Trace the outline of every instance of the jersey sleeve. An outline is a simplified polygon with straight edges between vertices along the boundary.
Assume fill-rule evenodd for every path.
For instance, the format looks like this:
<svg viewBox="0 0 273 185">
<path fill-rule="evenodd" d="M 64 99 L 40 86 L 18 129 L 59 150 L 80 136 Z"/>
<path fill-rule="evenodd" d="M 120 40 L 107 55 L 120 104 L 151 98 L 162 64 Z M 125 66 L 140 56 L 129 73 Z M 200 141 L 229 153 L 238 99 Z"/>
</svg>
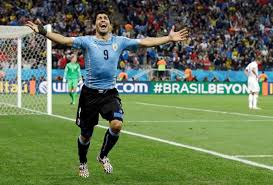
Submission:
<svg viewBox="0 0 273 185">
<path fill-rule="evenodd" d="M 86 36 L 83 36 L 79 37 L 73 37 L 73 42 L 72 47 L 76 49 L 84 49 L 86 47 L 87 43 L 87 38 Z"/>
<path fill-rule="evenodd" d="M 125 37 L 120 37 L 122 38 L 121 42 L 121 46 L 122 50 L 132 50 L 136 49 L 139 45 L 140 44 L 140 40 L 138 39 L 132 39 Z"/>
</svg>

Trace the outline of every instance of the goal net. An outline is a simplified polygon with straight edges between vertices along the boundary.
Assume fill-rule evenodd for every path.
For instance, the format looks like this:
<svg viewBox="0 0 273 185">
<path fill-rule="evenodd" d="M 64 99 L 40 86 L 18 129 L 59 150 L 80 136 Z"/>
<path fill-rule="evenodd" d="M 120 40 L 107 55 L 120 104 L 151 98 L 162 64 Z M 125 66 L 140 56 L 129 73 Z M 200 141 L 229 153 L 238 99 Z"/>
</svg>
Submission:
<svg viewBox="0 0 273 185">
<path fill-rule="evenodd" d="M 52 114 L 51 95 L 52 90 L 51 67 L 52 67 L 51 60 L 51 42 L 43 36 L 35 33 L 29 28 L 24 26 L 0 26 L 0 115 L 9 115 L 32 114 L 45 114 L 43 113 Z M 47 24 L 47 30 L 51 32 L 51 26 Z"/>
</svg>

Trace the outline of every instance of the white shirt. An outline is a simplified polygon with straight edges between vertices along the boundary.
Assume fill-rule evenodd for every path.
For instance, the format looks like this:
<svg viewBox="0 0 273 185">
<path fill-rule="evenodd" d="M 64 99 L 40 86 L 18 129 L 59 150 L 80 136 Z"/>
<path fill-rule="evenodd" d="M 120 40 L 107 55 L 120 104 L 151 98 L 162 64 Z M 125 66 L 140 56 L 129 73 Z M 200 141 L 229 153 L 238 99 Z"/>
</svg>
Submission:
<svg viewBox="0 0 273 185">
<path fill-rule="evenodd" d="M 248 78 L 252 78 L 257 79 L 257 76 L 256 75 L 258 75 L 258 65 L 256 61 L 252 61 L 254 62 L 249 63 L 247 67 L 246 68 L 247 72 L 248 70 Z M 257 74 L 255 75 L 253 72 L 253 71 Z"/>
</svg>

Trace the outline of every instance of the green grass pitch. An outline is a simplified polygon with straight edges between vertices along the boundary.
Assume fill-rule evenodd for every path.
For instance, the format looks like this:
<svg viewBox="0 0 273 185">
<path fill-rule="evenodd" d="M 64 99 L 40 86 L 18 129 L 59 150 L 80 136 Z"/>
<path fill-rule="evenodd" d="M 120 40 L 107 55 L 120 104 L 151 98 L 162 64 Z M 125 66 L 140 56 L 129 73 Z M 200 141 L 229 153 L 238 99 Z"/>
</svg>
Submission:
<svg viewBox="0 0 273 185">
<path fill-rule="evenodd" d="M 110 175 L 105 174 L 96 160 L 97 155 L 100 149 L 105 131 L 105 129 L 97 127 L 94 133 L 88 155 L 88 163 L 91 177 L 85 179 L 78 177 L 78 161 L 76 140 L 79 134 L 79 129 L 73 122 L 66 119 L 43 115 L 31 115 L 9 116 L 1 115 L 0 120 L 0 185 L 92 185 L 203 185 L 261 185 L 273 184 L 273 171 L 268 169 L 253 166 L 185 148 L 157 141 L 122 133 L 119 142 L 109 155 L 115 172 Z M 259 104 L 262 110 L 248 110 L 247 96 L 184 96 L 175 95 L 171 96 L 163 95 L 122 95 L 122 101 L 125 112 L 125 118 L 123 130 L 172 142 L 192 146 L 230 156 L 241 156 L 240 159 L 251 161 L 268 167 L 273 166 L 273 97 L 260 97 Z M 76 114 L 77 105 L 69 105 L 69 95 L 53 95 L 53 114 L 74 119 Z M 100 125 L 107 126 L 108 122 L 101 120 Z"/>
</svg>

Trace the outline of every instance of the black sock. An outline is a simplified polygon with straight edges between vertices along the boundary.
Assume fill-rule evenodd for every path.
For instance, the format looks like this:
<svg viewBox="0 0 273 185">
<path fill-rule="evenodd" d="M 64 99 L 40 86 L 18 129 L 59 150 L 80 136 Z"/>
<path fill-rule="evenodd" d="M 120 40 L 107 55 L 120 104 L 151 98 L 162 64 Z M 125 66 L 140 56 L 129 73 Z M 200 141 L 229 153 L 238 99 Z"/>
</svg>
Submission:
<svg viewBox="0 0 273 185">
<path fill-rule="evenodd" d="M 105 134 L 104 141 L 101 149 L 100 158 L 103 159 L 105 155 L 106 157 L 110 151 L 117 142 L 119 137 L 119 135 L 115 134 L 115 136 L 112 132 L 112 135 L 109 130 L 109 128 Z"/>
<path fill-rule="evenodd" d="M 86 163 L 87 161 L 87 154 L 90 143 L 89 141 L 88 144 L 84 145 L 80 142 L 79 137 L 78 139 L 78 152 L 80 163 Z"/>
</svg>

